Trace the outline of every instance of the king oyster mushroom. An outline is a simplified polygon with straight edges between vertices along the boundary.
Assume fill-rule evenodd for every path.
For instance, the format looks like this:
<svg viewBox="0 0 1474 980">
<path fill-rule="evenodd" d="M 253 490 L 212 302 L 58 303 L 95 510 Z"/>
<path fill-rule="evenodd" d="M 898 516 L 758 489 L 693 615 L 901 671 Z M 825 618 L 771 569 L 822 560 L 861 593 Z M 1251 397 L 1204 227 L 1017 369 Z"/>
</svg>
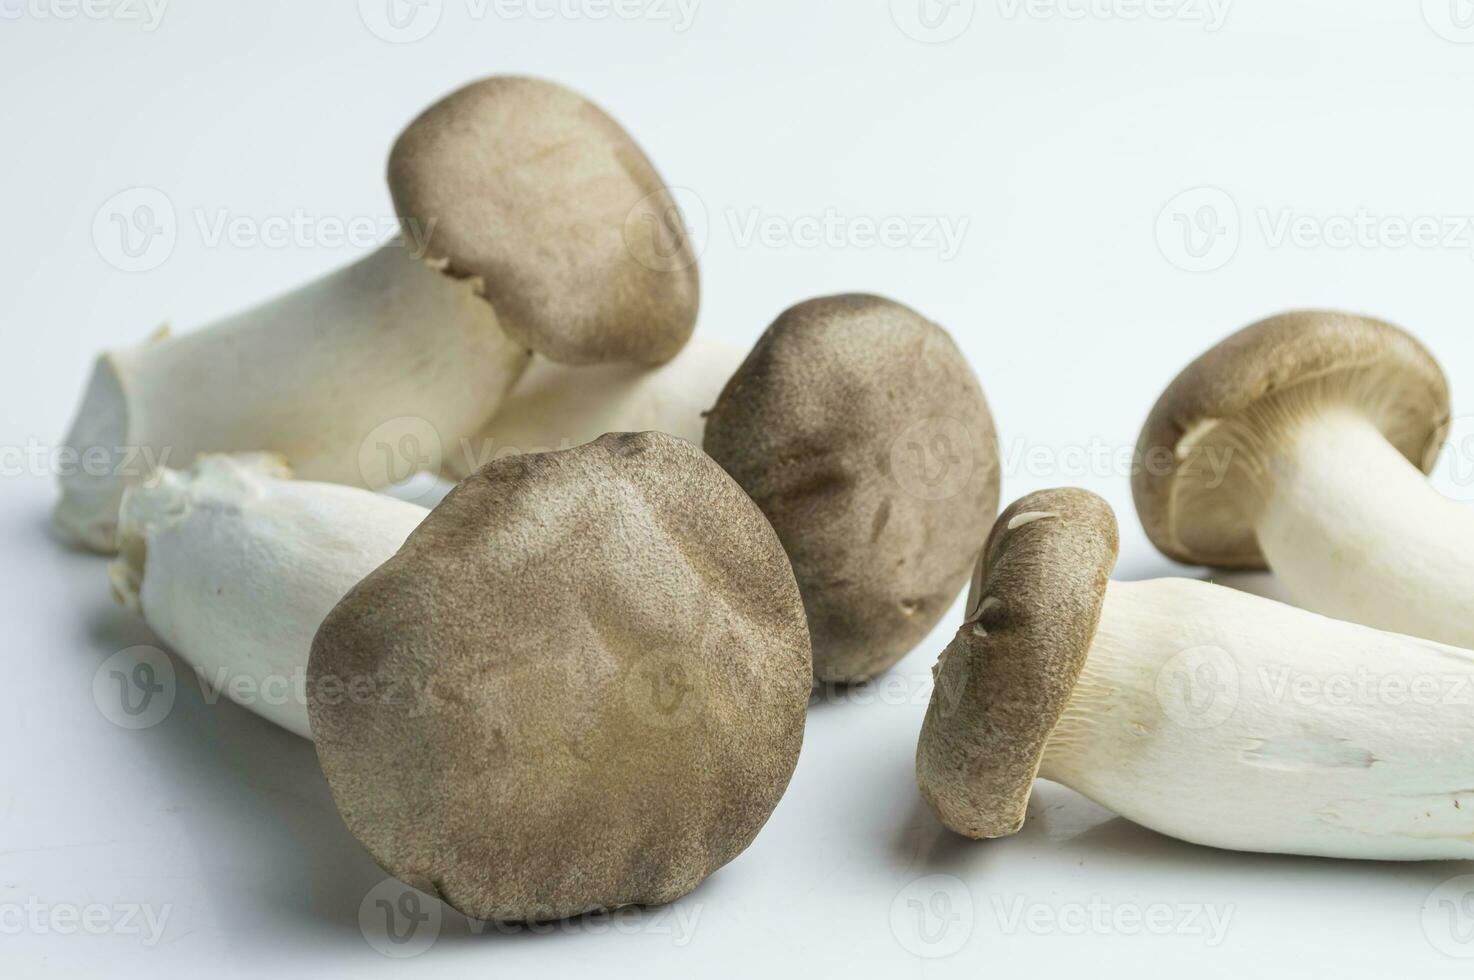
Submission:
<svg viewBox="0 0 1474 980">
<path fill-rule="evenodd" d="M 791 558 L 807 610 L 818 682 L 846 683 L 867 680 L 889 668 L 931 630 L 966 583 L 981 540 L 997 511 L 1000 481 L 997 438 L 991 414 L 976 376 L 946 330 L 900 304 L 877 296 L 843 295 L 807 301 L 788 310 L 771 325 L 721 394 L 707 421 L 703 446 L 752 497 L 772 523 Z"/>
<path fill-rule="evenodd" d="M 1118 549 L 1116 520 L 1107 503 L 1082 490 L 1052 490 L 1025 497 L 1002 514 L 983 551 L 965 622 L 935 668 L 936 686 L 916 751 L 921 794 L 945 825 L 968 838 L 1002 837 L 1021 829 L 1035 776 L 1058 781 L 1139 824 L 1180 839 L 1227 849 L 1383 860 L 1474 859 L 1474 652 L 1338 621 L 1223 587 L 1184 578 L 1128 583 L 1108 581 Z"/>
<path fill-rule="evenodd" d="M 678 438 L 649 434 L 609 435 L 576 450 L 499 459 L 467 478 L 430 514 L 359 490 L 282 482 L 277 475 L 227 460 L 204 459 L 189 476 L 128 490 L 117 589 L 152 623 L 189 625 L 165 637 L 195 667 L 230 653 L 242 671 L 305 670 L 306 717 L 326 776 L 347 826 L 386 870 L 481 920 L 537 920 L 677 899 L 749 846 L 787 786 L 801 745 L 811 677 L 809 641 L 798 586 L 774 532 L 740 488 L 696 447 Z M 392 553 L 326 611 L 329 595 L 387 550 Z M 300 731 L 302 702 L 274 718 Z"/>
<path fill-rule="evenodd" d="M 1196 360 L 1170 385 L 1155 407 L 1141 435 L 1134 486 L 1137 509 L 1151 540 L 1170 557 L 1188 563 L 1230 568 L 1271 568 L 1297 604 L 1332 617 L 1466 647 L 1474 645 L 1474 512 L 1439 493 L 1427 479 L 1446 436 L 1450 417 L 1448 386 L 1436 361 L 1417 341 L 1389 323 L 1333 312 L 1298 312 L 1267 319 L 1235 334 Z"/>
<path fill-rule="evenodd" d="M 182 468 L 201 453 L 267 451 L 282 454 L 301 478 L 381 488 L 441 463 L 443 454 L 489 421 L 528 363 L 529 351 L 569 364 L 622 362 L 654 366 L 676 356 L 692 332 L 698 303 L 696 260 L 667 188 L 637 145 L 610 117 L 580 95 L 547 81 L 494 76 L 463 87 L 424 112 L 401 133 L 390 156 L 388 182 L 406 236 L 340 272 L 191 334 L 167 335 L 99 358 L 66 444 L 89 462 L 63 474 L 56 523 L 75 541 L 104 553 L 115 549 L 117 512 L 124 488 L 158 465 Z"/>
</svg>

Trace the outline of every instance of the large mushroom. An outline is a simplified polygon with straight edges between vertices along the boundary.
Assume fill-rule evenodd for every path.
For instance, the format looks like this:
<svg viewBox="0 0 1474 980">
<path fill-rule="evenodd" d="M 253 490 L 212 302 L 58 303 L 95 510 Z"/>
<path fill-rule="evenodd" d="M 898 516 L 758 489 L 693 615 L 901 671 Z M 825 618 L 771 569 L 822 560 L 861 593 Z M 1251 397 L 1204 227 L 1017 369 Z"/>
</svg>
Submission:
<svg viewBox="0 0 1474 980">
<path fill-rule="evenodd" d="M 1117 526 L 1108 504 L 1083 490 L 1053 490 L 1023 498 L 1001 515 L 982 555 L 965 622 L 935 667 L 936 685 L 916 753 L 921 793 L 945 825 L 968 838 L 996 838 L 1020 830 L 1036 775 L 1062 783 L 1139 824 L 1188 841 L 1227 849 L 1383 860 L 1474 859 L 1474 652 L 1341 622 L 1224 587 L 1182 578 L 1124 584 L 1108 580 L 1117 556 Z"/>
<path fill-rule="evenodd" d="M 192 474 L 161 487 L 130 489 L 117 587 L 161 628 L 192 606 L 190 631 L 165 636 L 196 667 L 230 648 L 246 673 L 260 673 L 252 651 L 277 658 L 275 669 L 305 670 L 306 708 L 294 702 L 293 729 L 305 718 L 341 814 L 350 829 L 386 870 L 482 920 L 539 920 L 679 898 L 749 845 L 787 787 L 802 741 L 811 672 L 807 629 L 793 572 L 772 529 L 738 486 L 695 446 L 671 436 L 609 435 L 576 450 L 499 459 L 467 479 L 413 529 L 399 551 L 348 590 L 318 627 L 311 617 L 348 569 L 366 565 L 420 518 L 416 511 L 344 507 L 353 489 L 282 485 L 278 477 L 223 460 L 203 460 Z M 344 517 L 318 523 L 319 505 Z M 285 521 L 297 521 L 294 536 L 277 535 Z"/>
<path fill-rule="evenodd" d="M 1168 556 L 1186 563 L 1229 568 L 1272 568 L 1297 604 L 1329 616 L 1465 647 L 1474 646 L 1474 512 L 1439 493 L 1425 477 L 1437 460 L 1450 420 L 1448 387 L 1437 362 L 1415 339 L 1388 323 L 1338 312 L 1297 312 L 1274 317 L 1243 329 L 1196 360 L 1167 388 L 1150 415 L 1140 439 L 1134 485 L 1137 510 L 1151 540 Z"/>
<path fill-rule="evenodd" d="M 72 539 L 102 552 L 115 550 L 117 510 L 124 488 L 161 465 L 183 468 L 201 452 L 280 452 L 301 478 L 380 488 L 432 467 L 491 418 L 528 363 L 529 350 L 561 363 L 663 363 L 679 352 L 693 330 L 699 294 L 696 261 L 668 190 L 635 142 L 605 113 L 578 94 L 547 81 L 497 76 L 464 87 L 430 108 L 403 131 L 389 156 L 389 184 L 405 236 L 348 268 L 270 302 L 187 335 L 160 335 L 136 348 L 101 355 L 66 443 L 85 463 L 63 473 L 56 522 Z"/>
</svg>

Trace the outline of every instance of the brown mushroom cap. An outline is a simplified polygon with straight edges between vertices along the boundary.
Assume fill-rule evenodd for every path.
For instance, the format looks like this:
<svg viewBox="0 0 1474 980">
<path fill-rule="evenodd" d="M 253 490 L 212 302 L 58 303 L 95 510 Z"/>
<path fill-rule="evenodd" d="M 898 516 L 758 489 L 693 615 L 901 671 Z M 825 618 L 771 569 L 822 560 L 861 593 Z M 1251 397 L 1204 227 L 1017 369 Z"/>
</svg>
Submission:
<svg viewBox="0 0 1474 980">
<path fill-rule="evenodd" d="M 1152 542 L 1168 556 L 1181 562 L 1231 568 L 1264 568 L 1264 561 L 1249 515 L 1254 495 L 1242 483 L 1221 478 L 1227 464 L 1239 473 L 1259 474 L 1270 471 L 1274 461 L 1265 457 L 1308 415 L 1333 404 L 1361 410 L 1409 461 L 1429 473 L 1447 434 L 1450 413 L 1448 384 L 1436 360 L 1419 342 L 1395 326 L 1370 318 L 1328 311 L 1303 311 L 1282 314 L 1242 329 L 1194 361 L 1167 388 L 1152 411 L 1139 439 L 1133 487 L 1138 514 Z"/>
<path fill-rule="evenodd" d="M 767 331 L 724 390 L 708 418 L 704 447 L 749 493 L 774 526 L 793 563 L 808 615 L 816 680 L 830 682 L 861 682 L 889 668 L 934 627 L 968 578 L 979 544 L 997 510 L 999 490 L 998 438 L 981 387 L 962 353 L 945 330 L 898 303 L 872 296 L 848 295 L 808 301 L 785 312 Z"/>
<path fill-rule="evenodd" d="M 573 365 L 609 361 L 661 364 L 678 353 L 693 332 L 700 295 L 696 258 L 669 190 L 639 147 L 615 121 L 579 94 L 549 82 L 521 77 L 493 77 L 470 84 L 430 107 L 406 128 L 391 151 L 388 172 L 390 191 L 408 236 L 428 240 L 428 259 L 445 263 L 448 275 L 479 278 L 503 328 L 517 341 L 552 360 Z"/>
<path fill-rule="evenodd" d="M 916 763 L 919 790 L 939 819 L 954 832 L 976 839 L 1003 837 L 1019 831 L 1047 743 L 1073 692 L 1098 627 L 1107 585 L 1119 551 L 1115 516 L 1106 501 L 1081 489 L 1063 489 L 1038 492 L 1015 503 L 998 519 L 983 553 L 966 620 L 934 668 L 935 687 L 919 740 Z"/>
<path fill-rule="evenodd" d="M 678 898 L 748 847 L 783 794 L 799 754 L 810 690 L 810 655 L 801 601 L 787 558 L 767 522 L 738 486 L 696 447 L 668 435 L 609 435 L 578 449 L 494 461 L 460 484 L 411 536 L 398 554 L 355 587 L 330 614 L 315 637 L 309 665 L 309 713 L 320 761 L 346 825 L 390 874 L 438 894 L 465 914 L 486 920 L 542 920 Z"/>
</svg>

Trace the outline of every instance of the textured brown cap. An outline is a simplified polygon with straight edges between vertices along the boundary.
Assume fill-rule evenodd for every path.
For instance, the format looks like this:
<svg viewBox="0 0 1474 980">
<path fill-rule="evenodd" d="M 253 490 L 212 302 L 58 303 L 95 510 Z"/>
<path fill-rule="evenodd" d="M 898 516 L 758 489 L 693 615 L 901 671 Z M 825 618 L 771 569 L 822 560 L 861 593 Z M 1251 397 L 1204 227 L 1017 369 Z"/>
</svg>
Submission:
<svg viewBox="0 0 1474 980">
<path fill-rule="evenodd" d="M 313 644 L 308 675 L 310 721 L 320 760 L 345 823 L 387 872 L 438 895 L 465 914 L 484 920 L 540 920 L 679 898 L 750 845 L 785 790 L 800 750 L 810 689 L 809 645 L 798 589 L 777 537 L 741 489 L 695 446 L 668 435 L 609 435 L 578 449 L 494 461 L 460 484 L 411 536 L 399 553 L 352 590 L 324 621 Z"/>
<path fill-rule="evenodd" d="M 433 105 L 405 129 L 392 150 L 388 171 L 390 190 L 408 237 L 428 240 L 428 258 L 445 263 L 448 275 L 479 278 L 504 330 L 529 349 L 565 364 L 615 361 L 654 364 L 669 360 L 684 346 L 694 328 L 699 300 L 697 260 L 671 194 L 643 152 L 615 121 L 579 94 L 549 82 L 521 77 L 492 77 L 466 86 Z"/>
<path fill-rule="evenodd" d="M 1107 585 L 1118 555 L 1118 529 L 1112 509 L 1101 498 L 1077 488 L 1035 492 L 1009 507 L 995 525 L 982 557 L 966 620 L 934 669 L 936 684 L 919 740 L 916 764 L 920 792 L 941 821 L 954 832 L 976 839 L 1004 837 L 1020 830 L 1047 742 L 1071 696 L 1096 633 Z"/>
<path fill-rule="evenodd" d="M 898 303 L 872 296 L 848 295 L 808 301 L 785 312 L 767 331 L 724 390 L 709 417 L 704 441 L 707 452 L 742 484 L 774 526 L 793 563 L 808 615 L 818 681 L 859 682 L 887 670 L 934 627 L 965 583 L 983 537 L 997 510 L 999 490 L 998 447 L 994 424 L 978 380 L 945 330 Z"/>
<path fill-rule="evenodd" d="M 1132 485 L 1138 514 L 1152 542 L 1168 556 L 1181 562 L 1231 568 L 1264 568 L 1264 560 L 1252 527 L 1233 497 L 1242 493 L 1230 483 L 1214 484 L 1211 479 L 1231 454 L 1253 455 L 1254 447 L 1231 435 L 1229 424 L 1253 417 L 1252 425 L 1265 428 L 1292 423 L 1293 413 L 1256 411 L 1268 401 L 1317 383 L 1341 401 L 1362 408 L 1394 446 L 1424 472 L 1431 471 L 1447 433 L 1451 406 L 1446 379 L 1435 359 L 1417 340 L 1393 325 L 1375 319 L 1329 311 L 1302 311 L 1283 314 L 1248 326 L 1199 357 L 1172 382 L 1155 405 L 1140 436 Z M 1256 469 L 1264 461 L 1253 459 L 1239 462 Z"/>
</svg>

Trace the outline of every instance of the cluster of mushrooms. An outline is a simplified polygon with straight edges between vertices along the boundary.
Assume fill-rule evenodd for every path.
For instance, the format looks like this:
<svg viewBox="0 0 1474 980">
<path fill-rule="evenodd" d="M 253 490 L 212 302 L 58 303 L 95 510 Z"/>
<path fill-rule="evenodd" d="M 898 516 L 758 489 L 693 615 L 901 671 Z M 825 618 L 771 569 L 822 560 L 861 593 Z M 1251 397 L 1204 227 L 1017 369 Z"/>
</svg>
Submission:
<svg viewBox="0 0 1474 980">
<path fill-rule="evenodd" d="M 112 593 L 193 668 L 231 693 L 291 680 L 290 697 L 237 697 L 272 722 L 313 741 L 344 822 L 385 870 L 482 920 L 541 920 L 679 898 L 750 845 L 785 791 L 797 761 L 813 685 L 859 683 L 885 672 L 929 633 L 970 580 L 965 620 L 940 659 L 916 757 L 920 792 L 947 828 L 976 839 L 1018 832 L 1035 777 L 1056 779 L 1134 821 L 1185 840 L 1232 849 L 1378 859 L 1474 858 L 1474 715 L 1467 703 L 1302 702 L 1261 682 L 1264 672 L 1474 680 L 1474 515 L 1442 498 L 1425 480 L 1449 427 L 1443 373 L 1419 343 L 1389 324 L 1336 313 L 1291 313 L 1242 330 L 1190 366 L 1166 391 L 1142 433 L 1134 491 L 1151 540 L 1177 560 L 1222 568 L 1273 568 L 1305 611 L 1193 579 L 1111 583 L 1119 542 L 1111 508 L 1080 489 L 1034 493 L 999 516 L 999 444 L 981 385 L 947 332 L 899 303 L 861 294 L 809 300 L 783 313 L 747 354 L 692 337 L 699 298 L 696 262 L 668 189 L 630 136 L 584 97 L 546 81 L 496 76 L 455 91 L 407 126 L 389 156 L 389 188 L 407 231 L 433 229 L 419 255 L 395 241 L 347 270 L 207 328 L 100 357 L 67 444 L 84 453 L 146 448 L 169 466 L 66 476 L 56 521 L 77 543 L 110 554 Z M 1161 684 L 1185 654 L 1228 669 L 1232 702 L 1205 725 L 1172 710 Z M 409 456 L 460 481 L 433 510 L 376 491 L 400 477 L 377 452 L 428 430 L 440 449 Z M 445 446 L 570 447 L 481 460 Z"/>
</svg>

